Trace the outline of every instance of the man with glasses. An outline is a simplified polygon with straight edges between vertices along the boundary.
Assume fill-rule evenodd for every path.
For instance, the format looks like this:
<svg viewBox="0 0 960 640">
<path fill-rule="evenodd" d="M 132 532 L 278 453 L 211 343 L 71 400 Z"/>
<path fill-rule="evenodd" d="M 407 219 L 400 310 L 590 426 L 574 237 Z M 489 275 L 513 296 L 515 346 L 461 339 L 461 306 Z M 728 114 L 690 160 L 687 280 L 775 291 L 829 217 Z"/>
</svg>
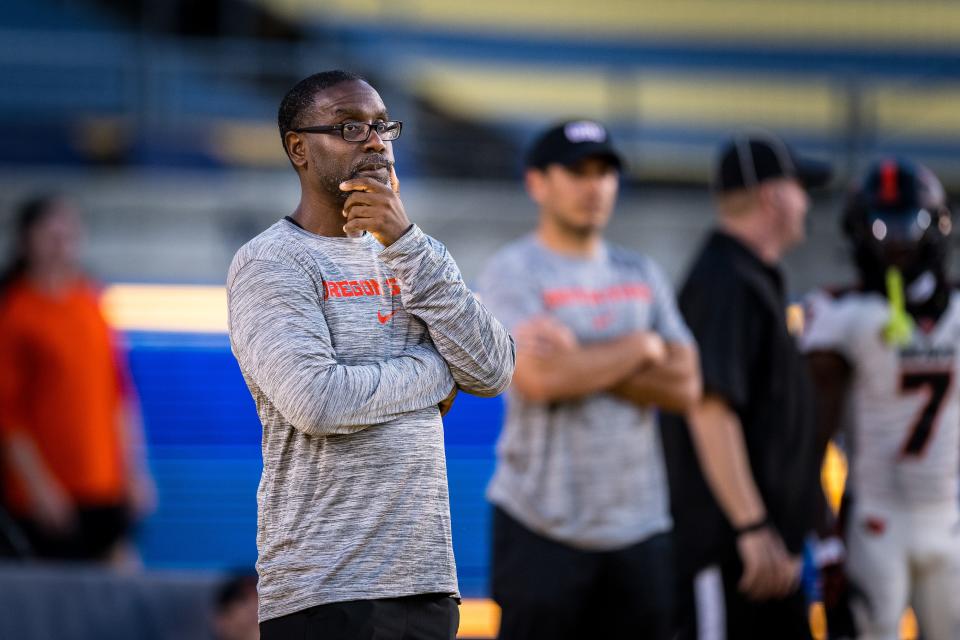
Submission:
<svg viewBox="0 0 960 640">
<path fill-rule="evenodd" d="M 227 280 L 231 343 L 263 424 L 263 473 L 258 493 L 259 615 L 262 638 L 387 639 L 452 640 L 458 627 L 458 592 L 452 547 L 441 416 L 459 389 L 482 396 L 498 395 L 510 384 L 514 361 L 513 342 L 507 332 L 473 296 L 445 248 L 409 221 L 399 198 L 391 142 L 401 134 L 401 122 L 391 120 L 378 93 L 360 77 L 339 70 L 309 76 L 290 90 L 280 105 L 278 121 L 285 150 L 301 182 L 301 198 L 296 210 L 242 247 L 233 260 Z"/>
</svg>

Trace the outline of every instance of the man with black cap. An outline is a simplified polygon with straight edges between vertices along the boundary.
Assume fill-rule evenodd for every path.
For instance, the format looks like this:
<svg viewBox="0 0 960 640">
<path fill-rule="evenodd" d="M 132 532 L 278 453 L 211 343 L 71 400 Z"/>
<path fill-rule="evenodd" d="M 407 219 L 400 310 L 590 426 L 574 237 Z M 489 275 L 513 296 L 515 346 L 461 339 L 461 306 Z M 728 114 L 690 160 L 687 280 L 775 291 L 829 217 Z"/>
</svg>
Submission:
<svg viewBox="0 0 960 640">
<path fill-rule="evenodd" d="M 699 346 L 704 396 L 682 419 L 667 419 L 664 430 L 679 567 L 681 638 L 790 640 L 810 637 L 805 600 L 800 587 L 801 556 L 805 537 L 813 525 L 818 477 L 812 390 L 803 360 L 787 325 L 784 281 L 778 264 L 785 253 L 804 239 L 804 222 L 810 202 L 804 188 L 821 185 L 830 178 L 829 166 L 796 156 L 780 139 L 764 132 L 737 136 L 722 148 L 714 180 L 720 220 L 701 249 L 679 297 L 680 308 Z"/>
<path fill-rule="evenodd" d="M 517 366 L 507 403 L 507 415 L 498 446 L 498 464 L 487 494 L 494 505 L 492 591 L 502 610 L 500 639 L 670 638 L 673 575 L 667 486 L 657 423 L 656 407 L 684 411 L 700 396 L 696 349 L 678 311 L 671 288 L 658 266 L 648 258 L 604 242 L 603 233 L 615 205 L 622 161 L 602 124 L 576 120 L 553 127 L 536 139 L 526 158 L 526 188 L 540 210 L 537 230 L 502 250 L 490 262 L 479 284 L 484 303 L 517 337 Z"/>
</svg>

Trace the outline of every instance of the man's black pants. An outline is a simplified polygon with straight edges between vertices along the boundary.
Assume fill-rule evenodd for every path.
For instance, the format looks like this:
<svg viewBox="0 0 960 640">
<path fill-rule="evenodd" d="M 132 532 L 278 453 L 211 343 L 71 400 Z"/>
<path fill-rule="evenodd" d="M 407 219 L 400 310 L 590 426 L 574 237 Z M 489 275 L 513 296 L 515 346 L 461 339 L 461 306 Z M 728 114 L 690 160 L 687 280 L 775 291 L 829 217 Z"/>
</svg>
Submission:
<svg viewBox="0 0 960 640">
<path fill-rule="evenodd" d="M 717 562 L 696 572 L 683 568 L 678 572 L 687 579 L 681 578 L 678 614 L 678 640 L 811 640 L 811 634 L 806 600 L 802 589 L 783 599 L 760 601 L 749 600 L 737 587 L 743 570 L 736 548 L 729 548 L 719 557 Z"/>
<path fill-rule="evenodd" d="M 260 640 L 454 640 L 459 626 L 459 610 L 457 600 L 445 594 L 425 594 L 405 597 L 332 603 L 313 607 L 260 623 Z"/>
<path fill-rule="evenodd" d="M 663 640 L 670 637 L 674 598 L 673 565 L 670 535 L 660 534 L 624 549 L 606 552 L 590 552 L 572 548 L 533 533 L 497 507 L 494 512 L 493 529 L 492 589 L 494 598 L 502 610 L 499 640 L 583 640 L 589 638 L 628 638 L 632 640 Z"/>
</svg>

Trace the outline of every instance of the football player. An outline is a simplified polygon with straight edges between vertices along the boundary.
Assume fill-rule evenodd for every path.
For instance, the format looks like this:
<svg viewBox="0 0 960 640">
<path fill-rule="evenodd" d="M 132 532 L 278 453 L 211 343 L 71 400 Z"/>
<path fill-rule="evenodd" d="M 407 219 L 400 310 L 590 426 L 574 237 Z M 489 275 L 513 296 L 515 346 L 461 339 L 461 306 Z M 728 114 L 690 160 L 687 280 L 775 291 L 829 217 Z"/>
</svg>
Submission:
<svg viewBox="0 0 960 640">
<path fill-rule="evenodd" d="M 891 159 L 877 162 L 848 197 L 843 215 L 843 230 L 849 239 L 861 286 L 841 294 L 814 293 L 808 303 L 808 319 L 803 341 L 817 385 L 820 428 L 825 436 L 835 435 L 846 417 L 851 427 L 847 441 L 851 467 L 847 487 L 849 507 L 845 512 L 846 570 L 851 585 L 850 602 L 861 640 L 898 640 L 901 617 L 909 603 L 915 608 L 923 637 L 928 640 L 957 640 L 960 636 L 960 507 L 958 503 L 958 468 L 960 464 L 960 393 L 957 378 L 960 349 L 960 294 L 948 285 L 946 263 L 952 221 L 942 185 L 931 171 L 907 160 Z"/>
</svg>

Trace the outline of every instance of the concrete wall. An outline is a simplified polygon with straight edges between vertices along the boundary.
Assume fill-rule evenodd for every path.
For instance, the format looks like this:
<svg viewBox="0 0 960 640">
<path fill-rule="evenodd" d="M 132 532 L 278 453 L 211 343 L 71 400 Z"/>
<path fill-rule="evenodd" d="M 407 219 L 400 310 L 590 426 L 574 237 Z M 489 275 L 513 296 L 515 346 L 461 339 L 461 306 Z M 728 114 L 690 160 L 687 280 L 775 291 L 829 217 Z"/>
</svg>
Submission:
<svg viewBox="0 0 960 640">
<path fill-rule="evenodd" d="M 28 194 L 53 188 L 75 196 L 83 207 L 89 230 L 85 259 L 94 273 L 106 281 L 222 283 L 232 254 L 242 243 L 296 207 L 300 188 L 292 171 L 270 172 L 39 172 L 0 172 L 0 241 L 7 235 L 12 206 Z M 448 246 L 468 280 L 476 276 L 486 259 L 503 244 L 529 231 L 536 223 L 536 210 L 517 182 L 457 182 L 408 180 L 403 183 L 403 198 L 409 217 Z M 625 187 L 608 235 L 612 241 L 650 253 L 678 281 L 713 218 L 710 199 L 705 190 Z M 811 213 L 809 241 L 787 259 L 789 289 L 796 294 L 819 284 L 840 284 L 852 278 L 837 221 L 839 202 L 834 194 L 817 200 Z"/>
<path fill-rule="evenodd" d="M 155 573 L 126 575 L 87 565 L 26 564 L 0 563 L 0 638 L 27 640 L 95 639 L 104 640 L 213 640 L 212 617 L 216 590 L 223 576 L 210 573 Z"/>
</svg>

